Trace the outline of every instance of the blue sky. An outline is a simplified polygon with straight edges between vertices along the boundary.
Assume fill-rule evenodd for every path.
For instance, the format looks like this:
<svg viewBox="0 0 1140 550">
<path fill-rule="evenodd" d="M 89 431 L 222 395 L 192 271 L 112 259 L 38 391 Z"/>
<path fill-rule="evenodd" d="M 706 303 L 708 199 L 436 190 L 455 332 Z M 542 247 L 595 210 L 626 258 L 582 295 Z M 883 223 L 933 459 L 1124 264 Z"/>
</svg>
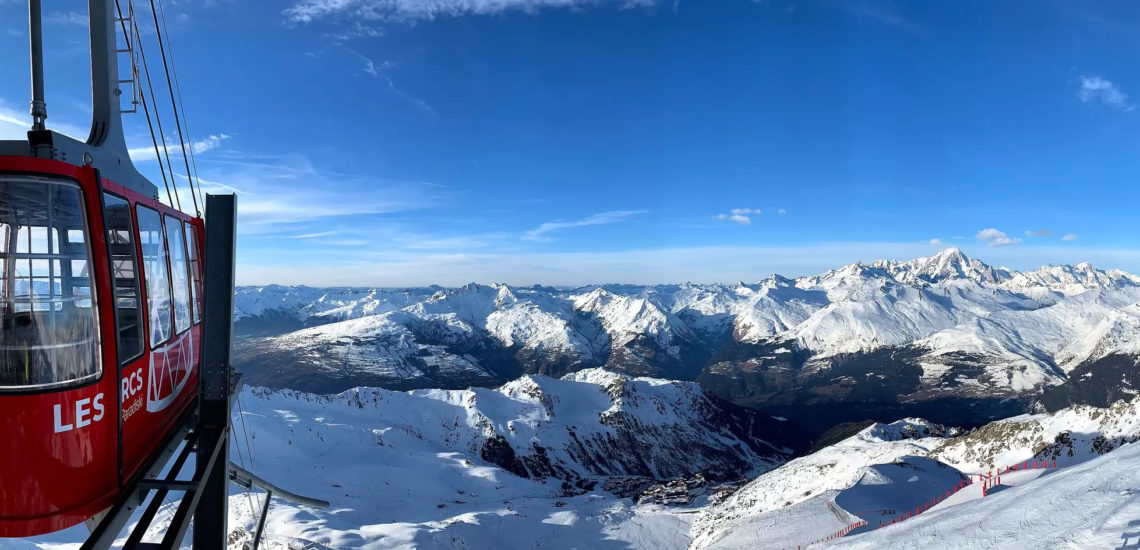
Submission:
<svg viewBox="0 0 1140 550">
<path fill-rule="evenodd" d="M 238 189 L 240 196 L 239 283 L 395 286 L 481 282 L 580 284 L 595 282 L 724 282 L 813 273 L 856 260 L 916 258 L 953 245 L 990 263 L 1019 268 L 1083 261 L 1140 272 L 1137 232 L 1140 75 L 1140 8 L 1128 2 L 653 1 L 649 0 L 330 0 L 166 2 L 166 12 L 201 177 L 207 190 Z M 45 1 L 49 126 L 85 137 L 89 103 L 84 1 Z M 0 138 L 18 137 L 29 120 L 24 1 L 0 0 Z M 126 114 L 130 146 L 138 148 L 138 165 L 158 181 L 144 118 Z M 156 45 L 147 43 L 152 72 L 160 70 Z M 167 135 L 174 135 L 167 105 Z"/>
</svg>

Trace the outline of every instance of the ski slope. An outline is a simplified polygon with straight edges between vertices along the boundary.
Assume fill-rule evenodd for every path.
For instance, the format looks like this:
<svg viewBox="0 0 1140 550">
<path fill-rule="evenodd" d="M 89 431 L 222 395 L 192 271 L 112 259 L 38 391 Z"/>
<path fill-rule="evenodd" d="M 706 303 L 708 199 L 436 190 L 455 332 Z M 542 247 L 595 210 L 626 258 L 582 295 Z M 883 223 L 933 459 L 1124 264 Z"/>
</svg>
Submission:
<svg viewBox="0 0 1140 550">
<path fill-rule="evenodd" d="M 1031 471 L 1003 476 L 1003 482 L 1013 486 L 1001 487 L 983 499 L 966 499 L 958 504 L 948 501 L 946 505 L 900 524 L 860 534 L 854 534 L 818 547 L 851 549 L 914 548 L 997 549 L 1069 549 L 1136 548 L 1140 540 L 1140 445 L 1127 444 L 1115 451 L 1071 467 L 1042 474 Z"/>
</svg>

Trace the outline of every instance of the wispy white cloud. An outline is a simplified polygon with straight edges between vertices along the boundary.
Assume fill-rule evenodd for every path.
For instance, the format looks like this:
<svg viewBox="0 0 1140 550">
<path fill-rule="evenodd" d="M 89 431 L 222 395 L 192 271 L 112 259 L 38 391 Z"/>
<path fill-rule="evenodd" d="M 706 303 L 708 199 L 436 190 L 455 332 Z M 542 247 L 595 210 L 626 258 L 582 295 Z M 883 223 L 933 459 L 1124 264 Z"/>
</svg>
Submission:
<svg viewBox="0 0 1140 550">
<path fill-rule="evenodd" d="M 408 250 L 454 250 L 467 251 L 486 248 L 490 245 L 492 240 L 498 240 L 504 237 L 500 234 L 463 235 L 443 236 L 424 235 L 418 234 L 397 235 L 394 239 L 395 245 Z"/>
<path fill-rule="evenodd" d="M 192 146 L 194 154 L 203 153 L 220 147 L 223 141 L 231 138 L 231 136 L 224 134 L 212 134 L 201 140 L 193 142 Z"/>
<path fill-rule="evenodd" d="M 25 129 L 31 126 L 30 121 L 27 121 L 22 117 L 17 116 L 14 112 L 0 104 L 0 122 L 9 125 L 24 127 Z"/>
<path fill-rule="evenodd" d="M 1077 96 L 1083 103 L 1099 103 L 1106 106 L 1124 111 L 1132 111 L 1135 107 L 1129 100 L 1128 96 L 1112 82 L 1099 76 L 1083 76 L 1081 81 Z"/>
<path fill-rule="evenodd" d="M 579 220 L 546 222 L 533 229 L 526 231 L 524 238 L 528 240 L 541 240 L 549 233 L 569 228 L 610 224 L 625 221 L 634 216 L 646 213 L 646 210 L 619 210 L 598 213 Z"/>
<path fill-rule="evenodd" d="M 1027 237 L 1051 237 L 1054 235 L 1054 231 L 1050 229 L 1040 229 L 1038 230 L 1028 230 L 1024 232 Z"/>
<path fill-rule="evenodd" d="M 291 239 L 312 239 L 330 236 L 338 234 L 338 231 L 322 231 L 324 232 L 309 233 L 297 235 L 290 235 L 284 236 L 284 238 Z"/>
<path fill-rule="evenodd" d="M 607 6 L 622 8 L 655 6 L 657 0 L 414 0 L 298 0 L 283 12 L 287 20 L 296 23 L 307 23 L 332 17 L 342 17 L 370 21 L 429 20 L 441 17 L 453 17 L 465 15 L 488 15 L 511 11 L 534 14 L 544 9 Z"/>
<path fill-rule="evenodd" d="M 23 140 L 27 138 L 27 131 L 31 128 L 32 120 L 26 102 L 23 109 L 12 108 L 11 104 L 0 98 L 0 140 Z M 90 128 L 83 128 L 64 122 L 59 122 L 49 116 L 48 122 L 48 128 L 78 139 L 86 139 Z"/>
<path fill-rule="evenodd" d="M 370 243 L 370 241 L 363 239 L 341 239 L 337 240 L 332 240 L 325 243 L 332 246 L 349 247 L 358 247 L 366 245 Z"/>
<path fill-rule="evenodd" d="M 926 242 L 929 244 L 937 247 L 941 247 L 945 245 L 944 241 L 938 238 L 933 238 Z"/>
<path fill-rule="evenodd" d="M 77 11 L 68 11 L 66 12 L 58 11 L 49 13 L 43 17 L 44 22 L 49 24 L 66 25 L 73 25 L 86 27 L 88 24 L 88 13 Z"/>
<path fill-rule="evenodd" d="M 393 182 L 375 177 L 332 172 L 318 168 L 304 155 L 254 156 L 223 150 L 220 154 L 197 159 L 203 191 L 207 193 L 224 193 L 237 192 L 239 207 L 239 232 L 248 235 L 279 235 L 319 233 L 338 229 L 333 223 L 356 216 L 388 214 L 425 208 L 441 202 L 446 190 L 417 183 Z M 184 208 L 189 202 L 183 197 Z"/>
<path fill-rule="evenodd" d="M 378 62 L 354 49 L 345 46 L 344 49 L 363 62 L 363 72 L 384 82 L 389 93 L 402 100 L 409 103 L 425 114 L 434 118 L 438 116 L 436 110 L 427 102 L 406 92 L 395 84 L 394 80 L 389 75 L 387 71 L 396 67 L 396 63 L 386 60 Z"/>
<path fill-rule="evenodd" d="M 1063 236 L 1062 239 L 1064 241 L 1075 241 L 1079 239 L 1078 235 L 1070 233 Z"/>
<path fill-rule="evenodd" d="M 898 29 L 909 33 L 919 35 L 925 33 L 925 28 L 905 16 L 890 3 L 884 0 L 852 0 L 837 3 L 844 9 L 857 17 Z"/>
<path fill-rule="evenodd" d="M 380 76 L 380 71 L 389 69 L 395 67 L 395 63 L 387 60 L 377 63 L 371 58 L 362 54 L 358 51 L 348 47 L 343 48 L 357 58 L 363 63 L 363 71 L 368 74 L 375 77 Z"/>
<path fill-rule="evenodd" d="M 221 147 L 223 142 L 231 138 L 228 134 L 210 134 L 205 138 L 191 143 L 193 154 L 198 155 Z M 153 143 L 149 145 L 128 148 L 128 153 L 133 161 L 137 163 L 156 161 L 155 150 Z M 176 138 L 167 137 L 166 142 L 172 160 L 182 161 L 181 146 Z M 160 152 L 162 146 L 160 141 L 159 146 Z"/>
<path fill-rule="evenodd" d="M 980 231 L 975 236 L 977 240 L 987 243 L 992 247 L 1014 245 L 1019 244 L 1023 239 L 1010 237 L 1005 233 L 994 228 L 988 228 Z"/>
<path fill-rule="evenodd" d="M 717 214 L 713 219 L 734 222 L 743 225 L 747 225 L 751 223 L 750 215 L 762 215 L 762 209 L 744 208 L 736 208 L 725 214 Z"/>
<path fill-rule="evenodd" d="M 776 210 L 776 213 L 780 215 L 785 215 L 787 212 L 787 210 L 783 208 L 780 208 Z"/>
</svg>

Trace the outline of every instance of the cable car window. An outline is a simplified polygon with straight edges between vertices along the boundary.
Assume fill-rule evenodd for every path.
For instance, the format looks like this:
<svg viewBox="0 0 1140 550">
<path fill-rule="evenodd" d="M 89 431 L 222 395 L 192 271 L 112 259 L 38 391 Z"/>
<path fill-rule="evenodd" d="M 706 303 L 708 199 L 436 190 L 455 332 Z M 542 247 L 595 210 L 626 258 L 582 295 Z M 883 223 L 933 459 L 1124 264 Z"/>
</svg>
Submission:
<svg viewBox="0 0 1140 550">
<path fill-rule="evenodd" d="M 193 322 L 197 324 L 200 319 L 201 308 L 200 297 L 201 273 L 201 266 L 198 254 L 196 231 L 193 225 L 185 223 L 185 235 L 187 246 L 189 260 L 191 284 L 190 286 L 191 294 L 191 306 Z"/>
<path fill-rule="evenodd" d="M 86 236 L 87 228 L 81 191 L 76 184 L 50 178 L 26 176 L 0 175 L 0 327 L 0 389 L 39 389 L 79 383 L 100 377 L 101 367 L 98 346 L 98 320 L 91 289 L 89 245 Z"/>
<path fill-rule="evenodd" d="M 191 322 L 190 303 L 190 294 L 185 241 L 180 219 L 164 215 L 169 250 L 172 279 L 175 329 L 178 334 L 189 328 Z"/>
<path fill-rule="evenodd" d="M 150 334 L 150 346 L 156 346 L 170 339 L 172 318 L 171 314 L 170 279 L 167 261 L 167 254 L 164 244 L 163 228 L 159 214 L 155 210 L 139 205 L 136 209 L 136 213 L 139 231 L 139 241 L 142 251 L 142 263 L 146 289 Z"/>
<path fill-rule="evenodd" d="M 140 355 L 143 350 L 142 314 L 139 297 L 136 252 L 134 238 L 134 228 L 130 205 L 126 200 L 110 194 L 104 193 L 104 216 L 108 248 L 111 260 L 112 281 L 115 300 L 117 351 L 118 361 L 122 364 Z"/>
</svg>

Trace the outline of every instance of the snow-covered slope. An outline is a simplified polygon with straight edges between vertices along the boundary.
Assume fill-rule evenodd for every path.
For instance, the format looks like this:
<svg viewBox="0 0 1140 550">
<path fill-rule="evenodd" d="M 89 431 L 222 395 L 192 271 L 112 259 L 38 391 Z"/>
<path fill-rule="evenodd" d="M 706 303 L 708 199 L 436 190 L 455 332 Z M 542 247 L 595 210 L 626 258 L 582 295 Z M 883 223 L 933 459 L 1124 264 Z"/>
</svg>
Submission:
<svg viewBox="0 0 1140 550">
<path fill-rule="evenodd" d="M 268 287 L 239 289 L 235 302 L 241 331 L 236 360 L 255 384 L 332 392 L 363 384 L 399 389 L 499 384 L 525 373 L 561 374 L 598 366 L 632 374 L 699 381 L 723 397 L 749 405 L 807 405 L 858 401 L 868 395 L 885 396 L 879 403 L 933 403 L 944 398 L 986 401 L 979 418 L 935 418 L 943 422 L 973 422 L 1025 411 L 1028 403 L 1052 387 L 1065 386 L 1050 397 L 1054 408 L 1091 399 L 1081 387 L 1087 372 L 1104 372 L 1088 381 L 1102 386 L 1127 364 L 1140 364 L 1140 277 L 1116 270 L 1100 271 L 1087 264 L 1053 266 L 1022 272 L 991 266 L 951 248 L 926 259 L 851 264 L 814 276 L 789 279 L 775 275 L 751 284 L 607 285 L 570 289 L 471 284 L 455 289 L 327 289 Z M 1140 389 L 1139 385 L 1110 393 L 1108 402 Z M 928 415 L 927 409 L 905 410 L 903 414 Z"/>
<path fill-rule="evenodd" d="M 779 548 L 804 547 L 860 520 L 890 519 L 924 504 L 998 461 L 1057 456 L 1062 469 L 1011 473 L 983 499 L 977 483 L 898 525 L 872 530 L 865 528 L 813 547 L 894 548 L 1105 548 L 1134 546 L 1140 452 L 1133 443 L 1140 425 L 1140 406 L 1121 403 L 1106 411 L 1082 406 L 1048 415 L 1022 416 L 962 435 L 917 418 L 872 425 L 831 446 L 769 470 L 787 456 L 746 429 L 782 420 L 738 410 L 708 397 L 696 384 L 633 378 L 593 368 L 559 379 L 529 375 L 495 390 L 421 390 L 405 392 L 361 388 L 335 395 L 320 396 L 292 391 L 245 389 L 235 412 L 232 459 L 286 488 L 333 503 L 323 511 L 274 499 L 262 547 L 271 550 L 303 548 L 607 548 L 669 550 Z M 250 539 L 261 497 L 230 488 L 231 549 L 237 550 Z M 80 526 L 29 541 L 0 541 L 0 549 L 76 550 L 87 531 Z M 664 492 L 695 488 L 687 498 L 670 497 L 668 507 L 636 498 L 646 478 L 675 479 Z M 707 481 L 718 472 L 726 479 L 740 474 L 741 463 L 760 476 L 737 489 Z M 175 510 L 167 504 L 157 519 L 161 526 Z"/>
<path fill-rule="evenodd" d="M 1032 548 L 1053 549 L 1135 548 L 1138 542 L 1137 519 L 1140 515 L 1140 445 L 1129 444 L 1113 452 L 1075 466 L 1050 473 L 1031 482 L 993 492 L 986 498 L 932 511 L 894 526 L 842 538 L 819 547 L 861 549 L 917 549 L 921 548 L 1016 549 Z"/>
<path fill-rule="evenodd" d="M 710 397 L 695 383 L 630 377 L 599 369 L 588 369 L 557 379 L 539 375 L 522 377 L 495 390 L 417 390 L 405 393 L 379 389 L 357 388 L 337 395 L 321 396 L 287 390 L 253 389 L 246 398 L 251 407 L 266 406 L 309 409 L 319 421 L 324 411 L 355 410 L 353 427 L 384 426 L 374 433 L 376 446 L 396 445 L 408 436 L 458 452 L 478 456 L 519 476 L 538 479 L 553 478 L 586 486 L 613 476 L 671 479 L 702 472 L 715 479 L 733 479 L 783 463 L 790 451 L 760 438 L 765 433 L 779 437 L 782 421 Z"/>
<path fill-rule="evenodd" d="M 560 379 L 528 375 L 495 389 L 405 391 L 357 388 L 335 395 L 315 395 L 290 390 L 244 389 L 235 408 L 232 459 L 269 480 L 298 493 L 330 501 L 331 509 L 319 510 L 274 499 L 262 548 L 281 550 L 288 548 L 684 548 L 693 510 L 708 502 L 705 496 L 683 507 L 636 506 L 636 494 L 652 482 L 683 478 L 703 488 L 756 475 L 786 461 L 787 451 L 760 438 L 766 431 L 777 435 L 785 422 L 714 399 L 694 383 L 629 377 L 598 369 L 587 369 Z M 252 499 L 235 487 L 230 498 L 231 549 L 239 550 L 255 527 L 252 511 L 260 508 L 260 494 Z M 83 527 L 35 539 L 45 548 L 72 550 L 83 536 Z M 159 518 L 159 525 L 174 509 L 168 505 Z"/>
<path fill-rule="evenodd" d="M 875 424 L 853 436 L 759 476 L 724 501 L 707 507 L 692 525 L 693 548 L 740 549 L 758 547 L 795 547 L 816 541 L 860 521 L 867 521 L 870 527 L 854 531 L 847 540 L 874 540 L 863 547 L 900 547 L 897 539 L 874 535 L 864 539 L 864 533 L 917 507 L 929 505 L 932 497 L 942 495 L 966 478 L 1028 461 L 1045 459 L 1065 470 L 1090 461 L 1140 440 L 1140 402 L 1119 402 L 1108 408 L 1076 406 L 1049 414 L 1024 415 L 991 423 L 968 433 L 948 432 L 914 418 L 888 425 Z M 948 517 L 947 507 L 963 512 L 983 497 L 980 486 L 970 486 L 917 518 Z M 1005 475 L 1003 485 L 991 491 L 991 496 L 1056 475 L 1057 470 L 1033 470 Z M 1037 509 L 1027 512 L 1020 508 L 1015 513 L 1051 514 L 1057 496 L 1041 494 Z M 1037 540 L 1035 533 L 1020 533 L 1010 524 L 1003 540 L 1009 543 Z M 955 548 L 1004 548 L 991 540 L 979 545 L 951 544 Z M 918 520 L 908 518 L 903 527 Z"/>
<path fill-rule="evenodd" d="M 693 548 L 748 546 L 748 541 L 765 546 L 754 541 L 761 532 L 773 533 L 787 539 L 789 534 L 779 530 L 811 528 L 823 533 L 830 533 L 858 520 L 847 517 L 842 512 L 818 514 L 804 510 L 828 510 L 827 502 L 834 502 L 837 493 L 854 485 L 867 475 L 868 467 L 892 463 L 904 457 L 920 457 L 944 442 L 951 431 L 919 419 L 906 419 L 887 425 L 875 424 L 840 442 L 809 455 L 795 459 L 757 478 L 741 488 L 723 502 L 710 507 L 701 514 L 693 525 Z M 814 517 L 815 521 L 801 522 L 795 518 Z M 810 541 L 816 537 L 808 537 L 802 540 Z"/>
</svg>

